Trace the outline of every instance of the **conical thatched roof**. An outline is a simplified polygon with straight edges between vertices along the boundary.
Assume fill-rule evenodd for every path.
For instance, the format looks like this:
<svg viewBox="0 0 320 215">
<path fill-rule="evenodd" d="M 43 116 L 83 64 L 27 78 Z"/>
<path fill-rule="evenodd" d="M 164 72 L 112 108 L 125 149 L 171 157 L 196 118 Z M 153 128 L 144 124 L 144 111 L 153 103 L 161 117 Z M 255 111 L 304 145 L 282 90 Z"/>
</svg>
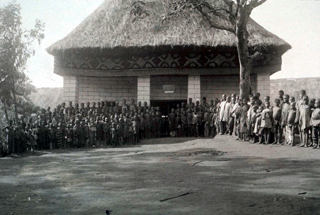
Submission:
<svg viewBox="0 0 320 215">
<path fill-rule="evenodd" d="M 130 13 L 134 0 L 105 0 L 105 2 L 68 35 L 66 37 L 50 46 L 47 50 L 49 53 L 55 55 L 63 51 L 67 50 L 95 48 L 103 49 L 126 48 L 139 47 L 184 46 L 235 47 L 235 36 L 231 33 L 227 31 L 210 28 L 200 15 L 194 14 L 187 18 L 183 16 L 165 23 L 162 23 L 163 16 L 168 12 L 167 6 L 170 0 L 143 0 L 146 4 L 145 8 L 147 9 L 150 15 L 143 19 L 139 19 L 133 23 L 133 17 Z M 291 48 L 289 44 L 282 39 L 269 32 L 250 18 L 248 25 L 248 30 L 250 35 L 249 42 L 250 47 L 260 46 L 267 47 L 274 47 L 280 49 L 281 54 Z"/>
</svg>

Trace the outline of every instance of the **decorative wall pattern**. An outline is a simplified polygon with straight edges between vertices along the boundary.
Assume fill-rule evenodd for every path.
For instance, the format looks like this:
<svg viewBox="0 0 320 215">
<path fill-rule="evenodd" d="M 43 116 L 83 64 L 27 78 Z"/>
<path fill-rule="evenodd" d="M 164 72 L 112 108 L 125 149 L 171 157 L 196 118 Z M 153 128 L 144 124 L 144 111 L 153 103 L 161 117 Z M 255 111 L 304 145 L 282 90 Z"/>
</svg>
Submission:
<svg viewBox="0 0 320 215">
<path fill-rule="evenodd" d="M 56 67 L 73 69 L 98 70 L 124 70 L 128 69 L 132 70 L 137 69 L 160 68 L 235 68 L 239 67 L 237 54 L 217 52 L 218 53 L 206 53 L 196 54 L 192 53 L 168 54 L 164 54 L 145 56 L 134 56 L 123 58 L 109 58 L 101 56 L 100 57 L 80 56 L 82 55 L 64 56 L 56 57 L 55 62 Z M 281 57 L 273 54 L 265 54 L 253 63 L 254 66 L 281 65 Z"/>
</svg>

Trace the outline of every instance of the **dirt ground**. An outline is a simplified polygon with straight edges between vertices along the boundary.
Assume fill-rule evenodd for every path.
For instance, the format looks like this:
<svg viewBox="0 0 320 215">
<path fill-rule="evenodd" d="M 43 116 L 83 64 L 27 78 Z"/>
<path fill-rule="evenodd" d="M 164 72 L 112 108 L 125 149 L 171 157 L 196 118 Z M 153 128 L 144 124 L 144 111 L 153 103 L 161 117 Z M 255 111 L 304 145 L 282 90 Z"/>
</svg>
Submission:
<svg viewBox="0 0 320 215">
<path fill-rule="evenodd" d="M 218 136 L 214 139 L 167 138 L 143 141 L 141 145 L 116 148 L 105 148 L 81 150 L 55 150 L 23 155 L 19 158 L 9 157 L 0 159 L 0 214 L 89 214 L 106 214 L 106 209 L 112 210 L 111 215 L 148 215 L 189 214 L 209 215 L 224 214 L 320 214 L 320 150 L 315 150 L 296 147 L 251 144 L 247 142 L 240 142 L 234 141 L 234 137 L 226 136 Z M 161 200 L 182 195 L 182 196 L 162 201 Z"/>
</svg>

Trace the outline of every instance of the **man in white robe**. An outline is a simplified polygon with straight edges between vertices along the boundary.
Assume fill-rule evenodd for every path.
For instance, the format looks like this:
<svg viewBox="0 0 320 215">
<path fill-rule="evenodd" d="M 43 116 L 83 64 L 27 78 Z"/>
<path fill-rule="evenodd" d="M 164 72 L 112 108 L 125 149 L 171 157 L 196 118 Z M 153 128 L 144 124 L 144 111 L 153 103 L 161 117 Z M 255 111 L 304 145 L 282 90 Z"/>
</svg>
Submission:
<svg viewBox="0 0 320 215">
<path fill-rule="evenodd" d="M 220 104 L 220 111 L 219 115 L 220 123 L 220 135 L 223 135 L 226 131 L 226 127 L 227 123 L 229 120 L 231 109 L 231 97 L 227 97 L 227 100 L 225 95 L 223 95 L 222 98 L 222 100 Z"/>
</svg>

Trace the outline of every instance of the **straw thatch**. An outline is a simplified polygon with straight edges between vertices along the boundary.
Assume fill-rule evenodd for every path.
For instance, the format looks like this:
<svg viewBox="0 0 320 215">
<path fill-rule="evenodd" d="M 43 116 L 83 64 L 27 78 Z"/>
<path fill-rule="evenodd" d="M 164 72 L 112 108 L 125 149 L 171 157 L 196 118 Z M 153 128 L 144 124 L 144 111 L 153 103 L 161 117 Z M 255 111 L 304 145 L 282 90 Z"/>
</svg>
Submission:
<svg viewBox="0 0 320 215">
<path fill-rule="evenodd" d="M 55 55 L 60 52 L 67 50 L 94 48 L 105 49 L 124 48 L 141 47 L 182 46 L 235 47 L 236 40 L 234 35 L 227 31 L 210 28 L 200 15 L 195 13 L 187 17 L 183 16 L 162 24 L 162 18 L 169 11 L 167 6 L 170 0 L 143 0 L 147 3 L 145 7 L 148 11 L 150 15 L 143 19 L 139 19 L 132 24 L 133 17 L 130 13 L 134 0 L 105 0 L 105 2 L 68 35 L 61 40 L 55 43 L 47 49 L 48 53 Z M 290 45 L 280 38 L 266 30 L 250 18 L 248 25 L 249 36 L 249 46 L 253 47 L 257 46 L 282 48 L 282 53 L 290 49 Z M 211 0 L 215 2 L 220 0 Z"/>
</svg>

